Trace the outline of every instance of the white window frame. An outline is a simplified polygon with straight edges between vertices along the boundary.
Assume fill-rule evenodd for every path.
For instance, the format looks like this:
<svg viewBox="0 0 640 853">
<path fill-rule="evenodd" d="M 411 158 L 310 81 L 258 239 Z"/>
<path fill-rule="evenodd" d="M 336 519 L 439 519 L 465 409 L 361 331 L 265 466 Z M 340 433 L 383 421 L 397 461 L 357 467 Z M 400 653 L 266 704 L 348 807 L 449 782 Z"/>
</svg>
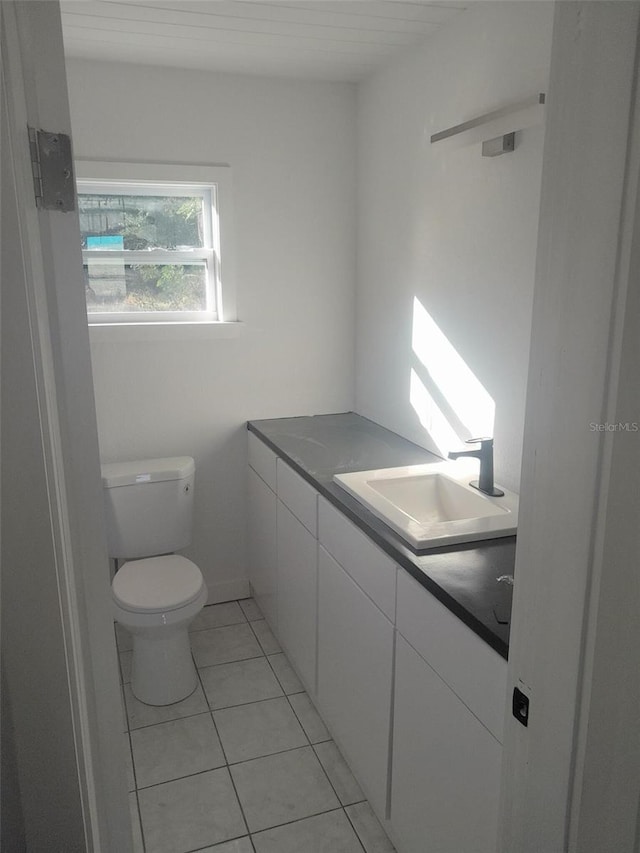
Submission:
<svg viewBox="0 0 640 853">
<path fill-rule="evenodd" d="M 148 328 L 218 326 L 236 321 L 236 309 L 234 280 L 231 175 L 230 166 L 195 166 L 191 165 L 108 162 L 78 160 L 75 164 L 79 192 L 134 192 L 138 194 L 162 194 L 166 195 L 186 193 L 209 196 L 211 204 L 205 204 L 205 232 L 212 236 L 204 247 L 185 251 L 154 250 L 137 252 L 126 249 L 126 260 L 135 263 L 185 263 L 204 260 L 207 265 L 208 288 L 215 304 L 214 310 L 190 312 L 183 311 L 141 312 L 87 312 L 89 327 L 111 330 L 115 327 Z M 115 250 L 92 250 L 83 251 L 83 257 L 91 259 L 122 257 L 122 252 Z"/>
</svg>

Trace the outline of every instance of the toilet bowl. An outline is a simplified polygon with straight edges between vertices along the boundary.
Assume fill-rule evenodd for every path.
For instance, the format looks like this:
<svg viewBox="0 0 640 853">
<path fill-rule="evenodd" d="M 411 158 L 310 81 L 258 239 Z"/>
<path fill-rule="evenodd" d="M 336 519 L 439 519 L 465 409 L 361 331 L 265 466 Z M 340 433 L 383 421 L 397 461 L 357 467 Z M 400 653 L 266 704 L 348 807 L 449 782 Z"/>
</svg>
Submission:
<svg viewBox="0 0 640 853">
<path fill-rule="evenodd" d="M 114 619 L 132 634 L 133 646 L 131 689 L 134 696 L 142 702 L 152 705 L 166 705 L 180 701 L 192 693 L 197 685 L 197 675 L 191 654 L 188 632 L 189 625 L 207 601 L 207 590 L 200 569 L 192 562 L 178 554 L 128 561 L 120 567 L 112 582 Z"/>
</svg>

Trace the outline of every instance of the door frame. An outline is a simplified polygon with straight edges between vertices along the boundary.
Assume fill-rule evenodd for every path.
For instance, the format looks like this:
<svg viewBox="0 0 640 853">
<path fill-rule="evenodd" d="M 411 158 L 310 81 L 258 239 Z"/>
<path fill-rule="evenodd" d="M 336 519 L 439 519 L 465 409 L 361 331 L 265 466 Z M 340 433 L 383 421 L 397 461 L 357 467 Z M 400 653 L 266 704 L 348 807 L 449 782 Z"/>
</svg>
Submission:
<svg viewBox="0 0 640 853">
<path fill-rule="evenodd" d="M 22 2 L 1 2 L 2 72 L 9 150 L 2 155 L 10 158 L 16 218 L 20 236 L 21 260 L 12 269 L 3 269 L 3 286 L 23 287 L 26 306 L 25 332 L 29 337 L 33 364 L 24 367 L 35 385 L 41 442 L 48 518 L 33 519 L 33 524 L 50 536 L 57 591 L 46 603 L 47 618 L 65 646 L 68 696 L 56 711 L 71 719 L 78 777 L 77 802 L 71 792 L 56 793 L 69 808 L 69 821 L 82 814 L 86 851 L 132 851 L 117 654 L 113 626 L 106 540 L 103 518 L 98 442 L 77 212 L 48 211 L 36 206 L 27 126 L 70 135 L 71 130 L 59 4 L 45 0 Z M 46 765 L 46 754 L 35 758 L 20 751 L 29 740 L 28 724 L 34 709 L 22 708 L 20 690 L 15 688 L 11 697 L 16 731 L 17 765 L 23 802 L 43 793 L 33 786 L 34 762 L 40 761 L 42 776 L 56 789 L 55 770 Z M 39 667 L 46 667 L 46 640 L 43 636 L 42 654 L 27 661 L 30 680 L 37 681 Z M 25 620 L 35 620 L 28 601 L 4 602 Z M 20 676 L 8 664 L 8 674 L 16 685 Z M 33 566 L 27 571 L 51 571 L 52 566 Z M 45 814 L 51 798 L 43 799 L 41 809 Z M 56 847 L 56 837 L 49 837 L 47 843 Z M 25 821 L 29 821 L 29 809 L 23 809 Z"/>
<path fill-rule="evenodd" d="M 621 510 L 612 501 L 624 497 L 624 460 L 638 454 L 627 434 L 575 433 L 592 422 L 614 421 L 634 399 L 632 341 L 640 336 L 637 312 L 627 310 L 627 286 L 638 267 L 636 228 L 637 158 L 629 144 L 636 64 L 638 2 L 559 2 L 556 7 L 527 410 L 509 683 L 530 694 L 531 720 L 526 730 L 507 715 L 503 782 L 501 849 L 509 853 L 578 849 L 598 792 L 609 794 L 617 783 L 633 781 L 630 768 L 620 759 L 594 789 L 592 769 L 604 758 L 600 746 L 608 713 L 618 710 L 605 700 L 608 692 L 624 684 L 638 632 L 634 620 L 625 633 L 616 633 L 615 616 L 622 599 L 606 598 L 610 578 L 629 581 L 638 508 L 632 501 Z M 69 684 L 88 850 L 131 850 L 127 805 L 115 645 L 113 637 L 88 336 L 83 300 L 77 215 L 36 210 L 32 192 L 26 125 L 71 133 L 58 2 L 2 2 L 4 80 L 9 95 L 15 172 L 28 273 L 24 279 L 32 315 L 32 338 L 60 595 L 56 602 L 67 647 Z M 637 730 L 637 721 L 618 712 L 613 755 L 619 758 Z M 630 838 L 637 824 L 629 819 L 630 798 L 607 798 L 600 808 L 613 808 Z M 605 667 L 614 637 L 623 642 L 620 667 Z"/>
<path fill-rule="evenodd" d="M 640 420 L 640 398 L 636 386 L 640 324 L 637 302 L 639 216 L 637 211 L 640 139 L 637 92 L 638 25 L 640 5 L 636 2 L 558 2 L 555 9 L 536 270 L 511 636 L 502 782 L 500 848 L 503 853 L 600 853 L 604 850 L 637 851 L 638 795 L 640 791 L 640 726 L 634 712 L 638 706 L 637 650 L 640 646 L 638 560 L 640 504 L 631 487 L 628 465 L 640 460 L 640 441 L 633 432 L 609 430 L 609 425 Z M 528 727 L 518 724 L 511 712 L 511 692 L 517 686 L 530 700 Z"/>
</svg>

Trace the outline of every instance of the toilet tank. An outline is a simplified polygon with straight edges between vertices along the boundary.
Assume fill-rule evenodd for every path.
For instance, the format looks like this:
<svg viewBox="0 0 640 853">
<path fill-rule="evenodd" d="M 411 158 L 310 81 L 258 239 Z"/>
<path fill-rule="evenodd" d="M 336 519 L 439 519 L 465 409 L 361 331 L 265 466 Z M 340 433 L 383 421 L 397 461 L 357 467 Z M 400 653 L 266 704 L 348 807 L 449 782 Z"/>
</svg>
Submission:
<svg viewBox="0 0 640 853">
<path fill-rule="evenodd" d="M 173 457 L 130 462 L 109 463 L 102 466 L 102 476 L 109 557 L 121 559 L 130 559 L 172 553 L 187 547 L 191 539 L 195 467 L 192 457 Z"/>
</svg>

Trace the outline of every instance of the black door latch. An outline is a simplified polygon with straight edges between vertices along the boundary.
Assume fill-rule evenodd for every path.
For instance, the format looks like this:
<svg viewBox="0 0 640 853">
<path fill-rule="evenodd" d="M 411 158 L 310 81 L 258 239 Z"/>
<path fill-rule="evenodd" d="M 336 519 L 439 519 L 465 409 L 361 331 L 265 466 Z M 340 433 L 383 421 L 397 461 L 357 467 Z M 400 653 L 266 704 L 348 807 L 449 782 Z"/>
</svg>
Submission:
<svg viewBox="0 0 640 853">
<path fill-rule="evenodd" d="M 513 692 L 512 705 L 512 711 L 513 715 L 522 725 L 526 727 L 528 726 L 529 711 L 529 698 L 521 691 L 516 687 Z"/>
</svg>

